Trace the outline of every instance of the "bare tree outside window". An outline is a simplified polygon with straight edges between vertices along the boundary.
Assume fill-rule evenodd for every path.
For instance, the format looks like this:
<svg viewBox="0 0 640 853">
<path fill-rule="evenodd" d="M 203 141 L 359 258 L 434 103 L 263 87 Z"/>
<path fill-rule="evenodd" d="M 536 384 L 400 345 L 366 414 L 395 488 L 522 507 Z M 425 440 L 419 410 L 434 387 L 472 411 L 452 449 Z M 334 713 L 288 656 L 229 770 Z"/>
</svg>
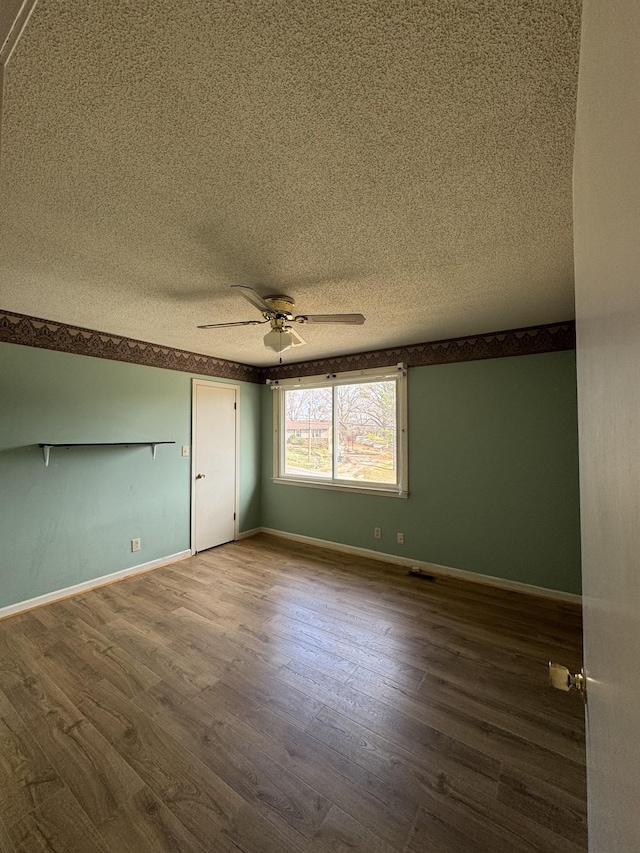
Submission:
<svg viewBox="0 0 640 853">
<path fill-rule="evenodd" d="M 338 439 L 337 469 L 336 476 L 340 479 L 362 480 L 372 482 L 397 483 L 396 446 L 396 384 L 393 380 L 336 386 L 336 406 Z"/>
<path fill-rule="evenodd" d="M 396 439 L 396 383 L 392 381 L 374 381 L 320 388 L 285 390 L 285 474 L 390 484 L 397 484 Z M 334 450 L 335 430 L 338 443 L 334 468 Z"/>
<path fill-rule="evenodd" d="M 309 475 L 332 478 L 333 429 L 332 422 L 332 388 L 314 388 L 312 389 L 286 390 L 285 398 L 285 473 L 301 476 Z"/>
<path fill-rule="evenodd" d="M 286 380 L 273 389 L 276 396 L 274 419 L 278 439 L 274 461 L 274 481 L 316 487 L 389 495 L 403 498 L 408 496 L 408 466 L 406 389 L 407 371 L 403 363 L 389 367 Z"/>
</svg>

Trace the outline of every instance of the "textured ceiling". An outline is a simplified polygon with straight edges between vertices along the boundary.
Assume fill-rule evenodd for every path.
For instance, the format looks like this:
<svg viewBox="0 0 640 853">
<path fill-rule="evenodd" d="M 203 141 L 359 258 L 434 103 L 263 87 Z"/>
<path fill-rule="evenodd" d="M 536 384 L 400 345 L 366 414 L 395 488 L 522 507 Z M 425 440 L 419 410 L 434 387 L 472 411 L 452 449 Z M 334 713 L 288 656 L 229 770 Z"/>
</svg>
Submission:
<svg viewBox="0 0 640 853">
<path fill-rule="evenodd" d="M 307 346 L 286 354 L 296 360 L 562 320 L 573 316 L 571 178 L 581 5 L 575 0 L 320 0 L 121 0 L 40 0 L 5 72 L 1 176 L 0 308 L 255 364 L 273 364 L 274 356 L 262 347 L 262 327 L 199 332 L 195 324 L 258 318 L 257 312 L 228 286 L 248 283 L 264 294 L 291 293 L 302 313 L 364 312 L 364 327 L 304 327 Z"/>
</svg>

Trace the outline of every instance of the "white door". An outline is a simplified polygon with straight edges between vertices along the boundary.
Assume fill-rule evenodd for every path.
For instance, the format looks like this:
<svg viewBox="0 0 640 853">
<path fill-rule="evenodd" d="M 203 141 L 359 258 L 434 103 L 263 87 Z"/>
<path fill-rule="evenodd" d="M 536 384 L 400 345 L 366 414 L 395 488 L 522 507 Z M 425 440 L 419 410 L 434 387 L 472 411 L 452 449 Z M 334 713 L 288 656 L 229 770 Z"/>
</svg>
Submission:
<svg viewBox="0 0 640 853">
<path fill-rule="evenodd" d="M 193 390 L 192 531 L 192 548 L 196 553 L 235 539 L 236 534 L 237 406 L 237 388 L 194 379 Z"/>
<path fill-rule="evenodd" d="M 583 9 L 574 182 L 574 210 L 580 448 L 581 505 L 583 540 L 583 587 L 585 618 L 585 666 L 587 674 L 587 732 L 589 847 L 591 853 L 635 853 L 640 850 L 640 4 L 637 0 L 586 0 Z"/>
</svg>

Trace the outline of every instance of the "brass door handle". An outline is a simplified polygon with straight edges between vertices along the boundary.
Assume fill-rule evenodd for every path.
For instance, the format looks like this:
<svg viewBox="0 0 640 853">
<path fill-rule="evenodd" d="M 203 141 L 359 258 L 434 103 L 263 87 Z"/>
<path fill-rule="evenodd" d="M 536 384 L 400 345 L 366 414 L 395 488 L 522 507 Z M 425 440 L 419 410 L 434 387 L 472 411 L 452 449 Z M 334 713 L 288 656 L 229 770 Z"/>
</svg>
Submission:
<svg viewBox="0 0 640 853">
<path fill-rule="evenodd" d="M 198 473 L 200 474 L 197 474 L 195 480 L 204 479 L 206 475 L 202 473 Z"/>
<path fill-rule="evenodd" d="M 555 662 L 549 661 L 548 665 L 549 677 L 549 681 L 552 687 L 567 692 L 573 689 L 577 691 L 586 703 L 586 681 L 583 669 L 578 673 L 571 673 L 568 668 Z"/>
</svg>

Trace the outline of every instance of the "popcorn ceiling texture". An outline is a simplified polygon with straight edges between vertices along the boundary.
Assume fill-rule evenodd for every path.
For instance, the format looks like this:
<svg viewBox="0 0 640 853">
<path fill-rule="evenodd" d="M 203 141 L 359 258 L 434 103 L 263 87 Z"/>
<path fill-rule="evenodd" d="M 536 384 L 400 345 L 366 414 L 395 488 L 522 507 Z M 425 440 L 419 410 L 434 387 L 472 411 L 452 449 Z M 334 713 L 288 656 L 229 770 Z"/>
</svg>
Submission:
<svg viewBox="0 0 640 853">
<path fill-rule="evenodd" d="M 0 308 L 255 365 L 274 364 L 257 327 L 200 332 L 195 324 L 257 318 L 257 311 L 227 287 L 232 283 L 251 284 L 263 293 L 291 293 L 301 313 L 364 312 L 364 327 L 304 327 L 308 347 L 284 355 L 289 362 L 559 321 L 573 316 L 571 177 L 579 39 L 579 4 L 576 0 L 336 1 L 180 0 L 40 0 L 5 72 L 2 138 L 0 229 Z"/>
</svg>

